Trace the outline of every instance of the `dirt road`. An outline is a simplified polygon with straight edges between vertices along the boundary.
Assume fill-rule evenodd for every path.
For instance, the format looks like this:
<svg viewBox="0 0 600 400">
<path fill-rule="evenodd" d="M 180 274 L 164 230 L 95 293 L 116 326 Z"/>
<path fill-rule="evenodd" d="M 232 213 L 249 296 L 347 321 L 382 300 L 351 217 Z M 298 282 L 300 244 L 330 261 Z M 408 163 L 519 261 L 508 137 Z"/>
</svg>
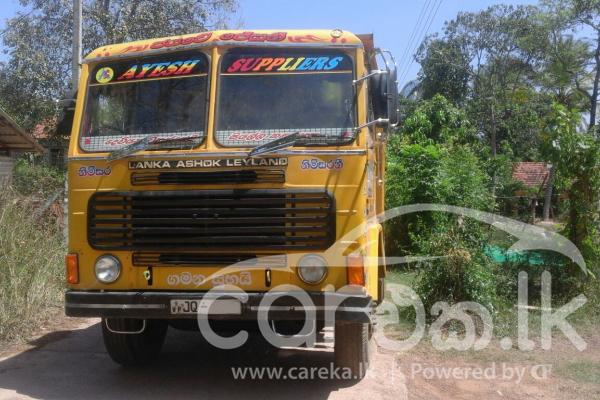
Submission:
<svg viewBox="0 0 600 400">
<path fill-rule="evenodd" d="M 375 369 L 382 377 L 373 376 L 358 383 L 345 381 L 233 380 L 231 367 L 244 366 L 277 366 L 286 369 L 293 366 L 314 367 L 328 367 L 333 361 L 332 347 L 320 343 L 316 349 L 297 349 L 270 351 L 268 346 L 256 342 L 234 351 L 217 350 L 206 343 L 198 333 L 170 330 L 159 362 L 152 366 L 133 370 L 126 370 L 113 363 L 105 353 L 98 320 L 90 320 L 71 331 L 53 331 L 41 336 L 28 348 L 13 351 L 0 357 L 0 400 L 13 399 L 79 399 L 83 398 L 104 399 L 171 399 L 175 398 L 236 399 L 267 399 L 285 398 L 320 399 L 354 399 L 377 398 L 403 400 L 402 387 L 393 388 L 386 377 L 393 363 L 392 355 L 378 354 L 375 359 Z"/>
<path fill-rule="evenodd" d="M 226 351 L 213 348 L 198 333 L 170 330 L 159 362 L 149 367 L 127 370 L 113 363 L 105 353 L 98 320 L 76 320 L 67 318 L 57 323 L 26 346 L 16 347 L 0 354 L 0 400 L 13 399 L 158 399 L 189 398 L 226 399 L 364 399 L 425 400 L 444 399 L 476 400 L 487 399 L 600 399 L 600 384 L 587 384 L 560 376 L 559 369 L 577 359 L 592 368 L 600 368 L 600 335 L 596 334 L 589 338 L 589 348 L 585 353 L 574 352 L 569 344 L 559 345 L 552 351 L 539 356 L 531 353 L 490 351 L 476 354 L 441 354 L 425 344 L 404 354 L 394 355 L 379 348 L 373 359 L 373 368 L 366 379 L 359 382 L 339 380 L 295 380 L 289 379 L 235 380 L 232 375 L 232 367 L 255 366 L 273 366 L 289 372 L 292 367 L 318 367 L 329 368 L 334 359 L 331 344 L 319 343 L 315 349 L 285 349 L 273 351 L 261 341 L 252 341 L 241 349 Z M 439 376 L 437 368 L 472 372 L 474 367 L 490 371 L 493 365 L 497 376 L 490 378 Z M 531 367 L 537 364 L 552 365 L 552 374 L 541 380 L 531 376 Z M 505 368 L 525 368 L 523 379 L 506 379 L 500 373 Z"/>
</svg>

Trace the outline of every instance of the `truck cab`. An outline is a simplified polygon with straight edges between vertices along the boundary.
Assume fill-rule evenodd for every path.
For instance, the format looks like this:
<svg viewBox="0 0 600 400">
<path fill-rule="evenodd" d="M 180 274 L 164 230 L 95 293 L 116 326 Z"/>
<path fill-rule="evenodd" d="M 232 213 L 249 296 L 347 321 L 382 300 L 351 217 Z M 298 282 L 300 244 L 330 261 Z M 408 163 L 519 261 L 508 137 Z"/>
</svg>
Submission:
<svg viewBox="0 0 600 400">
<path fill-rule="evenodd" d="M 335 362 L 361 378 L 368 367 L 373 308 L 382 300 L 385 271 L 382 227 L 377 218 L 384 210 L 385 144 L 387 132 L 397 123 L 397 85 L 393 59 L 374 47 L 372 35 L 358 35 L 337 29 L 274 31 L 217 31 L 105 46 L 91 52 L 84 60 L 74 111 L 68 159 L 68 235 L 66 315 L 78 317 L 100 317 L 106 350 L 116 362 L 129 366 L 156 360 L 168 327 L 199 326 L 201 333 L 217 320 L 241 322 L 257 321 L 260 331 L 274 344 L 291 340 L 310 345 L 323 325 L 334 325 Z M 298 328 L 292 335 L 283 330 L 291 325 Z M 219 343 L 224 347 L 233 345 L 225 340 Z"/>
</svg>

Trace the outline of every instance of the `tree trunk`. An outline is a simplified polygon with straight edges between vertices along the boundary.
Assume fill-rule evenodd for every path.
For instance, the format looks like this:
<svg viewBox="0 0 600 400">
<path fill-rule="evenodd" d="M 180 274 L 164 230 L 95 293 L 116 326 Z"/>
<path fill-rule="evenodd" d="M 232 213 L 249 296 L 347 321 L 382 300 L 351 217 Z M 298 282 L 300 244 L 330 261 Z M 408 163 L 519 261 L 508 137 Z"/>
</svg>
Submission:
<svg viewBox="0 0 600 400">
<path fill-rule="evenodd" d="M 494 103 L 492 103 L 491 106 L 492 129 L 491 136 L 491 146 L 492 158 L 495 159 L 497 155 L 497 138 L 496 129 L 495 112 Z M 497 177 L 496 168 L 494 168 L 492 179 L 492 195 L 495 199 L 496 193 Z"/>
<path fill-rule="evenodd" d="M 554 172 L 554 166 L 551 166 L 548 173 L 547 182 L 547 186 L 545 192 L 544 204 L 543 213 L 543 221 L 550 221 L 550 214 L 552 199 L 553 190 Z"/>
<path fill-rule="evenodd" d="M 599 87 L 600 83 L 600 31 L 598 31 L 597 42 L 597 46 L 594 54 L 595 66 L 595 73 L 593 85 L 592 93 L 590 101 L 590 116 L 589 127 L 591 128 L 595 126 L 596 122 L 596 117 Z"/>
</svg>

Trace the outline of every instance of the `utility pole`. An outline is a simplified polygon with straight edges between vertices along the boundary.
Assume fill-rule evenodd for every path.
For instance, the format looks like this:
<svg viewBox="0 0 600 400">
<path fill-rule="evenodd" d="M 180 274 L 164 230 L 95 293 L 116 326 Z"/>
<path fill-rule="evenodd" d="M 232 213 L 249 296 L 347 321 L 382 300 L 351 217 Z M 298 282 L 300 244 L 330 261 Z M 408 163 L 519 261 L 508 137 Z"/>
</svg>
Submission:
<svg viewBox="0 0 600 400">
<path fill-rule="evenodd" d="M 80 72 L 82 41 L 82 0 L 73 0 L 73 32 L 72 55 L 72 81 L 71 86 L 73 93 L 77 90 L 78 86 Z"/>
<path fill-rule="evenodd" d="M 495 104 L 495 98 L 489 98 L 492 100 L 491 107 L 491 121 L 492 125 L 491 134 L 491 145 L 492 157 L 495 161 L 497 154 L 497 135 L 496 131 Z M 497 176 L 496 168 L 494 168 L 492 179 L 492 195 L 495 201 L 496 196 Z"/>
</svg>

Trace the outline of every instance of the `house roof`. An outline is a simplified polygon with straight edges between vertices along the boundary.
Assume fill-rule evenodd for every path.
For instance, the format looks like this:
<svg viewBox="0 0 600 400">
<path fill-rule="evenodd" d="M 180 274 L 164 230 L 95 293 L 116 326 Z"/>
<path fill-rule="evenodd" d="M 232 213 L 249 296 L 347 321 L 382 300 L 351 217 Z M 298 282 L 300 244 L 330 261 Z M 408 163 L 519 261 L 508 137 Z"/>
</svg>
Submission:
<svg viewBox="0 0 600 400">
<path fill-rule="evenodd" d="M 548 179 L 549 173 L 549 167 L 547 163 L 541 162 L 518 162 L 513 164 L 513 178 L 518 181 L 523 183 L 525 187 L 534 188 L 544 188 Z"/>
<path fill-rule="evenodd" d="M 4 149 L 17 150 L 29 152 L 43 152 L 43 147 L 37 143 L 35 139 L 28 134 L 7 115 L 4 111 L 0 109 L 0 149 Z"/>
</svg>

